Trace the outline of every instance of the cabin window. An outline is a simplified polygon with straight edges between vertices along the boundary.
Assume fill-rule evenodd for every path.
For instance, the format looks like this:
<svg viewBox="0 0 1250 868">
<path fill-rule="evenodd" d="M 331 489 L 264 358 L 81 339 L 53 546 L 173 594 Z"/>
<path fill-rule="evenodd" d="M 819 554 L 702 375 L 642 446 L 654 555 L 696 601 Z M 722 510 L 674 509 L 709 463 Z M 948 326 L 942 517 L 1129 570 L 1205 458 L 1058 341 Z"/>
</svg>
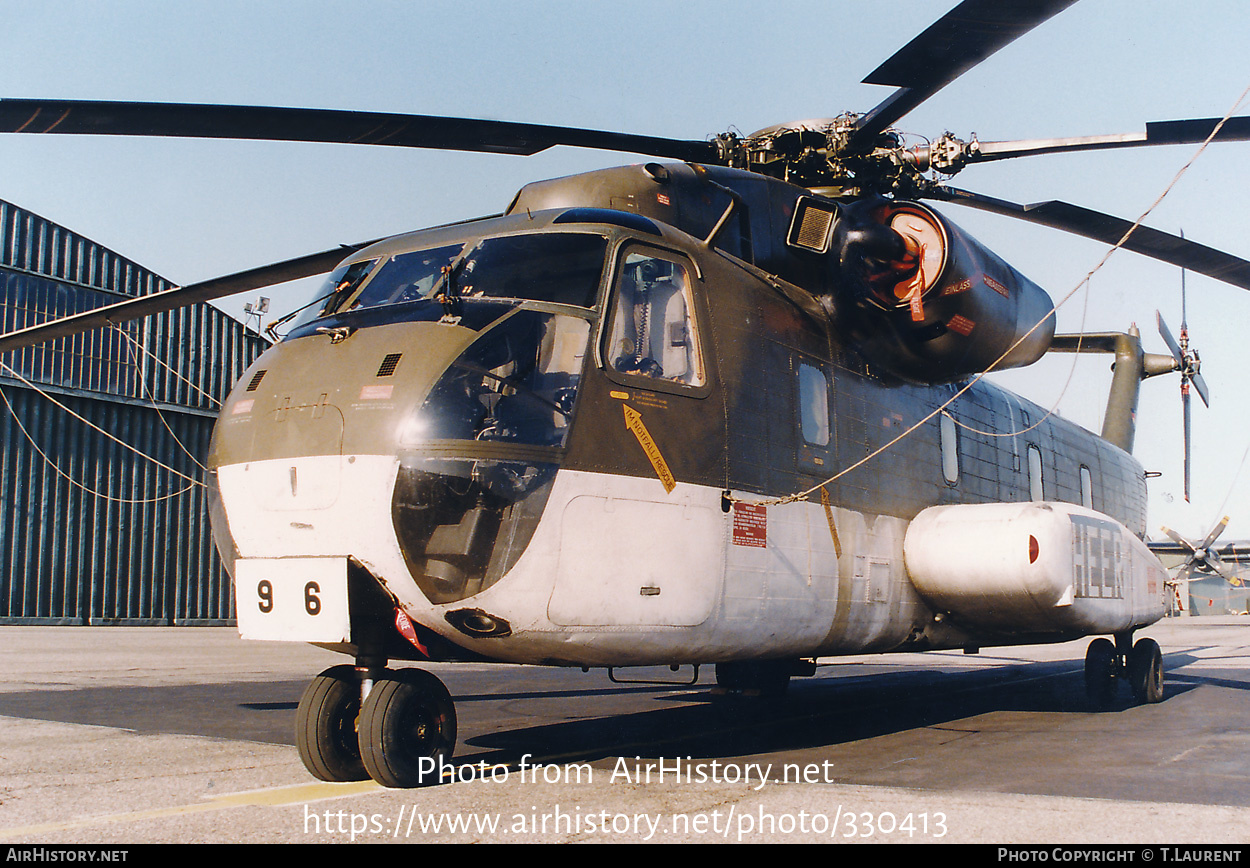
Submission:
<svg viewBox="0 0 1250 868">
<path fill-rule="evenodd" d="M 1087 466 L 1081 465 L 1079 469 L 1081 503 L 1084 507 L 1093 509 L 1092 488 L 1092 475 L 1090 470 Z"/>
<path fill-rule="evenodd" d="M 945 481 L 950 485 L 958 484 L 960 472 L 959 441 L 955 419 L 943 412 L 939 417 L 940 423 L 940 434 L 942 470 Z"/>
<path fill-rule="evenodd" d="M 827 446 L 830 439 L 830 431 L 828 401 L 828 383 L 825 375 L 819 368 L 800 362 L 799 368 L 800 414 L 802 436 L 807 443 L 816 446 Z"/>
<path fill-rule="evenodd" d="M 614 371 L 690 386 L 702 386 L 706 380 L 697 333 L 693 323 L 691 285 L 687 268 L 680 263 L 653 253 L 634 251 L 625 256 L 608 330 L 609 337 L 605 352 L 605 361 Z"/>
<path fill-rule="evenodd" d="M 1039 502 L 1044 500 L 1042 455 L 1039 448 L 1034 445 L 1028 445 L 1028 465 L 1030 496 L 1031 501 Z"/>
</svg>

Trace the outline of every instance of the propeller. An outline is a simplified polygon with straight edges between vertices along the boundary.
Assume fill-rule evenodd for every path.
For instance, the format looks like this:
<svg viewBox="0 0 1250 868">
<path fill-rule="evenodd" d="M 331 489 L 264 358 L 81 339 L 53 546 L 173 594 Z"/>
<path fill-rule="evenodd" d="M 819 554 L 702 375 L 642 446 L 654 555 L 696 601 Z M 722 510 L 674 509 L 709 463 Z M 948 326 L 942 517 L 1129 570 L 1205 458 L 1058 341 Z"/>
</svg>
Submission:
<svg viewBox="0 0 1250 868">
<path fill-rule="evenodd" d="M 1073 4 L 1076 0 L 964 0 L 891 57 L 864 79 L 862 83 L 888 85 L 900 88 L 882 103 L 856 119 L 855 131 L 847 142 L 848 150 L 870 149 L 878 135 L 941 89 L 1000 49 Z"/>
<path fill-rule="evenodd" d="M 1159 331 L 1175 362 L 1176 369 L 1181 372 L 1181 392 L 1184 439 L 1184 495 L 1186 502 L 1190 502 L 1191 480 L 1191 429 L 1190 384 L 1195 389 L 1205 406 L 1209 407 L 1209 392 L 1200 372 L 1201 363 L 1197 350 L 1190 350 L 1187 323 L 1185 280 L 1185 270 L 1181 268 L 1182 316 L 1179 342 L 1174 338 L 1159 312 L 1155 311 Z"/>
<path fill-rule="evenodd" d="M 0 99 L 0 132 L 46 134 L 178 137 L 340 143 L 530 155 L 560 145 L 643 154 L 711 164 L 719 160 L 716 145 L 706 141 L 687 141 L 639 135 L 492 120 L 323 109 L 136 102 Z"/>
<path fill-rule="evenodd" d="M 1224 516 L 1200 543 L 1194 544 L 1172 529 L 1163 526 L 1162 531 L 1180 547 L 1172 550 L 1186 554 L 1187 558 L 1177 576 L 1178 581 L 1190 581 L 1195 574 L 1202 573 L 1218 575 L 1235 586 L 1240 586 L 1242 581 L 1234 562 L 1223 560 L 1213 547 L 1216 540 L 1223 532 L 1229 523 L 1229 516 Z M 1234 556 L 1239 554 L 1229 545 L 1225 554 Z"/>
</svg>

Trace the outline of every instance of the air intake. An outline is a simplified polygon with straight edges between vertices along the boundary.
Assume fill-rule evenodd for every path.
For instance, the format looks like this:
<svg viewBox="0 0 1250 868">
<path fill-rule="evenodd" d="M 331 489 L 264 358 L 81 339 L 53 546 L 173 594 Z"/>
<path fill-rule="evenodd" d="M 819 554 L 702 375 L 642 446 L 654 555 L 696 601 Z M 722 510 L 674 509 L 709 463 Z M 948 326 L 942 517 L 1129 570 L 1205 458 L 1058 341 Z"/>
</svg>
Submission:
<svg viewBox="0 0 1250 868">
<path fill-rule="evenodd" d="M 396 369 L 403 354 L 397 353 L 393 353 L 385 356 L 376 374 L 377 377 L 387 377 L 392 375 Z"/>
<path fill-rule="evenodd" d="M 835 205 L 804 197 L 798 201 L 787 241 L 790 246 L 818 253 L 824 253 L 829 250 L 834 229 L 837 219 L 837 211 Z"/>
<path fill-rule="evenodd" d="M 253 377 L 246 388 L 245 392 L 252 392 L 256 390 L 267 372 L 267 370 L 259 370 Z"/>
</svg>

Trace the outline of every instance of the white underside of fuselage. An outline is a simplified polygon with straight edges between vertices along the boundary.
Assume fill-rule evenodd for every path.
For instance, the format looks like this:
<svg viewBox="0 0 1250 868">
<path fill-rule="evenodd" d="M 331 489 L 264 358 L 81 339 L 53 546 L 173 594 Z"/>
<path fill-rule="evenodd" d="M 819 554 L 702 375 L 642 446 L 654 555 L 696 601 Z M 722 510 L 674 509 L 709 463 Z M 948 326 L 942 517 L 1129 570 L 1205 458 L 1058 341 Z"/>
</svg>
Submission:
<svg viewBox="0 0 1250 868">
<path fill-rule="evenodd" d="M 804 502 L 723 511 L 721 490 L 682 483 L 667 494 L 659 480 L 566 470 L 558 471 L 544 513 L 527 548 L 507 575 L 477 595 L 445 605 L 430 604 L 410 575 L 393 528 L 391 501 L 399 464 L 393 456 L 355 455 L 273 460 L 221 467 L 218 472 L 222 500 L 239 554 L 244 558 L 353 557 L 379 579 L 412 619 L 462 645 L 500 660 L 618 666 L 811 656 L 896 648 L 933 618 L 907 577 L 903 560 L 904 520 Z M 473 638 L 452 627 L 444 615 L 459 609 L 478 609 L 511 626 L 507 637 Z"/>
</svg>

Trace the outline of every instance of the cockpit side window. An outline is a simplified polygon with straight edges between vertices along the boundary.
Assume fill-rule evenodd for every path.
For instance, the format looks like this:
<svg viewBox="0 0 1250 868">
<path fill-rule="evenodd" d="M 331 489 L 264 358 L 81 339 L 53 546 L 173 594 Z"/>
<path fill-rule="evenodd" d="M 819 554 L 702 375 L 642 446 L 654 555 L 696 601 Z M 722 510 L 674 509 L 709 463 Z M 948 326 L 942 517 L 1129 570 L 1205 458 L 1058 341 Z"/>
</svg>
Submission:
<svg viewBox="0 0 1250 868">
<path fill-rule="evenodd" d="M 372 259 L 340 265 L 326 279 L 312 301 L 299 310 L 291 329 L 291 331 L 321 316 L 331 313 L 348 300 L 364 283 L 372 272 L 379 259 Z"/>
<path fill-rule="evenodd" d="M 608 330 L 608 341 L 605 348 L 605 361 L 615 371 L 690 386 L 702 386 L 706 381 L 698 337 L 692 317 L 693 303 L 689 273 L 685 265 L 657 253 L 636 251 L 626 254 L 620 272 Z"/>
</svg>

